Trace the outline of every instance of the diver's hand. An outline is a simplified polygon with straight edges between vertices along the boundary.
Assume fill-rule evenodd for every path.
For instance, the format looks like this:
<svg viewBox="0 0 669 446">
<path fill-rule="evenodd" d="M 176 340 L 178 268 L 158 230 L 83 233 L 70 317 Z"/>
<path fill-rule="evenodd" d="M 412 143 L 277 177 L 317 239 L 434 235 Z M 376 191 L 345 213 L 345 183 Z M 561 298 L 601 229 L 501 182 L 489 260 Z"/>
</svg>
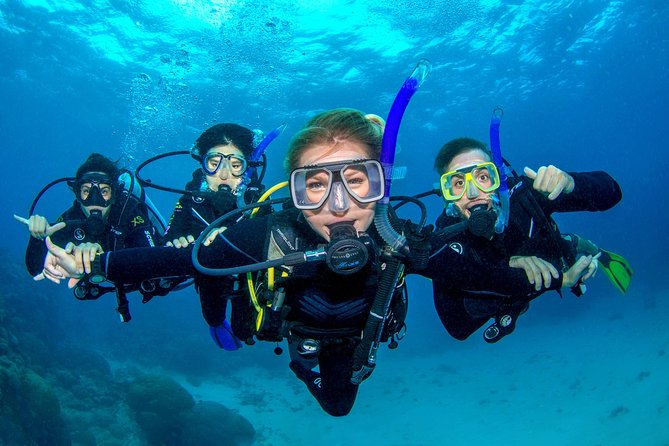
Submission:
<svg viewBox="0 0 669 446">
<path fill-rule="evenodd" d="M 211 231 L 207 236 L 203 243 L 204 246 L 208 246 L 212 243 L 213 243 L 216 238 L 220 233 L 224 232 L 227 228 L 228 227 L 221 227 Z"/>
<path fill-rule="evenodd" d="M 509 261 L 509 266 L 513 268 L 522 268 L 525 272 L 530 283 L 534 285 L 536 291 L 541 291 L 542 285 L 546 288 L 549 288 L 553 279 L 556 279 L 560 276 L 558 270 L 550 263 L 536 256 L 512 256 Z"/>
<path fill-rule="evenodd" d="M 601 254 L 597 254 L 596 256 L 589 255 L 580 257 L 569 270 L 563 273 L 563 278 L 562 287 L 570 288 L 577 284 L 579 281 L 584 281 L 593 276 L 597 268 L 597 260 Z M 596 264 L 593 266 L 593 261 Z"/>
<path fill-rule="evenodd" d="M 49 252 L 45 258 L 44 269 L 42 277 L 36 276 L 34 280 L 40 280 L 46 278 L 56 283 L 60 283 L 60 279 L 69 278 L 68 287 L 73 288 L 84 275 L 77 272 L 77 265 L 74 256 L 52 242 L 49 236 L 46 239 L 46 245 Z"/>
<path fill-rule="evenodd" d="M 31 216 L 27 219 L 14 214 L 14 218 L 27 226 L 32 237 L 42 240 L 46 237 L 51 235 L 66 226 L 66 222 L 59 222 L 52 226 L 48 222 L 45 217 L 36 214 Z"/>
<path fill-rule="evenodd" d="M 180 237 L 166 243 L 166 246 L 178 248 L 185 248 L 189 246 L 190 244 L 194 243 L 195 239 L 192 235 L 191 236 L 190 234 L 185 237 Z"/>
<path fill-rule="evenodd" d="M 523 168 L 526 176 L 533 180 L 533 188 L 547 196 L 548 200 L 554 200 L 563 192 L 567 194 L 571 193 L 574 188 L 574 179 L 567 173 L 552 165 L 547 166 L 541 166 L 536 172 L 528 167 Z"/>
<path fill-rule="evenodd" d="M 587 272 L 581 277 L 581 281 L 585 281 L 589 279 L 590 278 L 595 276 L 598 269 L 598 259 L 601 255 L 601 252 L 598 252 L 593 258 L 590 264 L 589 264 L 587 268 Z"/>
<path fill-rule="evenodd" d="M 40 281 L 46 279 L 51 281 L 57 284 L 60 284 L 60 280 L 65 278 L 62 272 L 56 262 L 57 260 L 55 256 L 48 252 L 44 261 L 44 267 L 41 273 L 38 274 L 33 277 L 33 280 Z"/>
<path fill-rule="evenodd" d="M 90 274 L 92 270 L 91 264 L 95 259 L 96 253 L 102 253 L 103 251 L 102 247 L 97 243 L 92 243 L 88 242 L 77 245 L 69 241 L 65 248 L 65 252 L 69 254 L 73 254 L 74 256 L 77 268 L 77 272 L 81 274 Z"/>
</svg>

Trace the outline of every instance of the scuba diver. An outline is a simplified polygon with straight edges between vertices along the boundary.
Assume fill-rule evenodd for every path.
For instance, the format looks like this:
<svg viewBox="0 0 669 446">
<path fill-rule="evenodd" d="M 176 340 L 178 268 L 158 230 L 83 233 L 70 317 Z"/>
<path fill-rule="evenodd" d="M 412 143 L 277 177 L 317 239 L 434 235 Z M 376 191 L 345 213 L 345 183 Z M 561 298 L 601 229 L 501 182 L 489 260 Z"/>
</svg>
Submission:
<svg viewBox="0 0 669 446">
<path fill-rule="evenodd" d="M 518 316 L 526 311 L 530 301 L 549 289 L 571 288 L 576 295 L 583 294 L 583 282 L 593 275 L 599 264 L 609 275 L 613 261 L 622 262 L 624 268 L 615 268 L 619 289 L 624 292 L 632 273 L 628 263 L 621 257 L 598 248 L 587 240 L 574 234 L 562 236 L 551 216 L 553 212 L 604 211 L 616 205 L 622 198 L 622 192 L 616 181 L 605 172 L 567 173 L 553 166 L 543 166 L 535 171 L 526 166 L 524 175 L 506 178 L 498 142 L 491 124 L 491 150 L 483 143 L 471 138 L 459 138 L 446 143 L 438 153 L 434 165 L 440 176 L 441 192 L 447 206 L 436 222 L 434 246 L 441 248 L 433 253 L 429 268 L 420 272 L 433 280 L 434 303 L 439 317 L 450 335 L 463 341 L 492 318 L 494 322 L 482 332 L 485 342 L 495 343 L 514 330 Z M 441 269 L 439 258 L 445 253 L 462 258 L 447 262 L 448 270 Z M 520 277 L 524 273 L 527 279 L 525 284 Z M 511 274 L 506 266 L 517 270 Z M 478 283 L 470 283 L 473 277 Z"/>
<path fill-rule="evenodd" d="M 264 148 L 272 141 L 265 141 L 260 130 L 253 131 L 235 123 L 221 123 L 208 128 L 199 136 L 190 152 L 191 156 L 201 164 L 193 173 L 192 179 L 186 186 L 186 192 L 178 200 L 163 237 L 167 245 L 185 249 L 216 219 L 235 209 L 257 201 L 264 189 L 255 167 L 265 166 L 265 162 L 259 161 L 257 149 L 264 141 Z M 235 276 L 225 283 L 219 279 L 213 280 L 206 276 L 198 276 L 195 286 L 200 296 L 203 317 L 210 327 L 210 334 L 217 345 L 224 350 L 235 350 L 241 347 L 240 339 L 248 343 L 253 344 L 253 324 L 255 313 L 247 295 L 246 282 Z M 204 244 L 209 244 L 218 234 L 236 223 L 237 218 L 233 217 L 222 221 L 223 226 L 209 233 Z M 231 312 L 232 326 L 225 319 L 228 299 L 232 306 Z"/>
<path fill-rule="evenodd" d="M 66 278 L 72 287 L 80 280 L 101 277 L 117 283 L 176 275 L 199 274 L 219 277 L 219 283 L 224 284 L 230 275 L 256 272 L 257 283 L 248 286 L 257 312 L 255 331 L 257 339 L 275 342 L 288 339 L 290 367 L 326 412 L 333 416 L 346 416 L 353 407 L 359 386 L 375 369 L 381 343 L 393 349 L 406 331 L 407 294 L 403 278 L 407 268 L 418 271 L 426 268 L 430 251 L 419 224 L 407 238 L 402 232 L 403 222 L 391 221 L 390 185 L 398 128 L 408 101 L 429 71 L 429 62 L 422 61 L 404 83 L 390 110 L 385 127 L 381 118 L 351 109 L 336 109 L 317 114 L 292 138 L 285 164 L 290 174 L 289 188 L 293 207 L 238 222 L 219 235 L 207 246 L 204 242 L 213 227 L 230 215 L 223 215 L 204 230 L 192 246 L 182 249 L 170 247 L 124 250 L 101 254 L 84 272 L 78 271 L 73 256 L 46 238 L 50 253 L 45 262 L 51 280 L 57 283 Z M 504 273 L 515 271 L 507 265 Z M 527 279 L 518 277 L 519 283 L 526 283 Z M 279 199 L 262 204 L 274 205 Z M 451 260 L 447 255 L 436 260 Z"/>
<path fill-rule="evenodd" d="M 153 222 L 146 204 L 132 193 L 126 190 L 121 182 L 124 177 L 117 164 L 99 153 L 92 153 L 77 170 L 74 178 L 66 178 L 53 182 L 43 190 L 33 204 L 31 214 L 40 196 L 51 186 L 59 182 L 67 181 L 75 195 L 75 200 L 72 206 L 61 215 L 53 225 L 49 224 L 46 218 L 35 213 L 27 219 L 15 215 L 17 220 L 27 225 L 31 236 L 26 250 L 25 261 L 28 272 L 38 280 L 44 279 L 49 272 L 43 269 L 47 249 L 44 243 L 44 237 L 49 236 L 74 256 L 78 269 L 83 271 L 96 255 L 118 249 L 134 247 L 154 247 L 159 232 Z M 105 288 L 94 284 L 82 282 L 75 290 L 75 298 L 82 300 L 94 300 L 114 288 Z M 118 291 L 117 297 L 119 306 L 117 310 L 125 323 L 131 319 L 123 285 Z M 149 301 L 156 293 L 143 292 L 144 302 Z"/>
<path fill-rule="evenodd" d="M 206 274 L 221 274 L 217 281 L 224 287 L 232 270 L 265 270 L 274 258 L 271 266 L 282 267 L 275 277 L 270 292 L 254 287 L 260 296 L 268 296 L 261 303 L 257 331 L 258 339 L 277 341 L 286 338 L 289 344 L 290 367 L 329 415 L 343 416 L 349 413 L 354 403 L 360 381 L 368 376 L 368 364 L 358 365 L 355 360 L 361 353 L 366 359 L 381 343 L 393 338 L 402 329 L 407 296 L 395 276 L 383 280 L 393 259 L 385 259 L 386 245 L 374 223 L 379 200 L 384 197 L 384 171 L 379 161 L 383 130 L 378 116 L 367 116 L 353 109 L 336 109 L 316 115 L 291 141 L 285 167 L 290 171 L 290 191 L 294 207 L 242 221 L 230 227 L 210 244 L 180 249 L 170 247 L 126 250 L 101 254 L 85 272 L 87 277 L 102 275 L 112 281 L 124 282 L 171 275 L 195 274 L 194 262 L 207 267 Z M 48 241 L 52 254 L 45 265 L 56 282 L 69 277 L 71 285 L 85 275 L 77 270 L 72 254 Z M 387 308 L 375 313 L 376 300 L 387 301 Z M 380 313 L 384 323 L 369 330 Z"/>
</svg>

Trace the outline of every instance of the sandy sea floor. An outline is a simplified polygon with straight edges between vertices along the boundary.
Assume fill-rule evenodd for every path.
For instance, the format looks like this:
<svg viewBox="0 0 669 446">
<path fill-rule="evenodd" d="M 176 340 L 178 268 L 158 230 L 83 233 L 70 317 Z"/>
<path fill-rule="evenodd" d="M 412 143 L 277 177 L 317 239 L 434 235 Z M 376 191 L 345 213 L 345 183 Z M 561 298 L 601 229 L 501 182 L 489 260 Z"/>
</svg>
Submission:
<svg viewBox="0 0 669 446">
<path fill-rule="evenodd" d="M 521 318 L 514 334 L 494 345 L 486 345 L 479 332 L 464 342 L 453 341 L 438 327 L 436 318 L 429 319 L 427 332 L 410 333 L 395 352 L 383 347 L 375 373 L 361 387 L 355 407 L 348 417 L 334 418 L 326 415 L 288 368 L 286 354 L 276 360 L 282 364 L 273 370 L 251 367 L 220 380 L 211 380 L 194 385 L 182 380 L 195 398 L 218 401 L 238 411 L 252 421 L 259 434 L 257 445 L 270 446 L 317 444 L 327 446 L 361 444 L 371 442 L 392 446 L 409 445 L 462 445 L 503 443 L 518 445 L 669 445 L 669 333 L 664 326 L 669 310 L 666 293 L 647 294 L 636 291 L 622 297 L 607 286 L 608 294 L 593 295 L 579 301 L 571 295 L 560 301 L 557 295 L 535 302 L 529 312 Z M 427 337 L 434 338 L 430 345 L 424 341 Z"/>
</svg>

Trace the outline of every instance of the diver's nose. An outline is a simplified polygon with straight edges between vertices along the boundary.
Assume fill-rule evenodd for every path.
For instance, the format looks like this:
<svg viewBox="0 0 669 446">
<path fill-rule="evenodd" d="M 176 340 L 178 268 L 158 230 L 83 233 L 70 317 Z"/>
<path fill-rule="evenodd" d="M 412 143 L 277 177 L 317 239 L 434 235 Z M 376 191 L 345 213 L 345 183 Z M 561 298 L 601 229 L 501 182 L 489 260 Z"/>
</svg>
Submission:
<svg viewBox="0 0 669 446">
<path fill-rule="evenodd" d="M 229 169 L 227 165 L 226 164 L 222 164 L 224 165 L 221 165 L 218 171 L 218 175 L 220 179 L 224 180 L 228 179 L 229 173 Z"/>
<path fill-rule="evenodd" d="M 467 184 L 467 198 L 471 199 L 475 198 L 479 196 L 479 191 L 475 184 L 474 185 L 473 181 L 468 181 Z"/>
<path fill-rule="evenodd" d="M 336 181 L 332 186 L 328 203 L 330 210 L 336 212 L 343 212 L 349 209 L 349 205 L 348 194 L 344 186 L 340 181 Z"/>
</svg>

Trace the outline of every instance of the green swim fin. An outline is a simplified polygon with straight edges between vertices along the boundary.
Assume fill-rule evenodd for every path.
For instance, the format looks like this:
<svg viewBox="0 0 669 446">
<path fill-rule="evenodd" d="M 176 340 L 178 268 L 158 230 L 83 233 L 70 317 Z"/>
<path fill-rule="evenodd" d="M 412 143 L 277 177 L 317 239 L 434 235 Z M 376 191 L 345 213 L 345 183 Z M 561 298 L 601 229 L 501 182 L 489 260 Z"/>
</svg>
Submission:
<svg viewBox="0 0 669 446">
<path fill-rule="evenodd" d="M 626 293 L 628 287 L 632 277 L 633 271 L 628 261 L 624 257 L 609 251 L 600 248 L 601 255 L 598 259 L 600 268 L 607 276 L 614 286 L 624 294 Z"/>
</svg>

